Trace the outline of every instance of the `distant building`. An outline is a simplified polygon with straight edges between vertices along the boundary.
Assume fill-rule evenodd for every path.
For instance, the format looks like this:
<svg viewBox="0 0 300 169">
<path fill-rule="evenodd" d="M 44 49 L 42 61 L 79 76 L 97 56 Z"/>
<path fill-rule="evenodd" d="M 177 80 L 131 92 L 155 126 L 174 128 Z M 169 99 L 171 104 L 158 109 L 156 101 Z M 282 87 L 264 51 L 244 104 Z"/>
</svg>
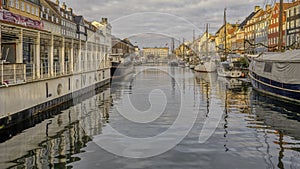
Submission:
<svg viewBox="0 0 300 169">
<path fill-rule="evenodd" d="M 268 36 L 269 42 L 269 50 L 272 51 L 278 49 L 279 37 L 279 10 L 280 4 L 278 3 L 276 3 L 273 8 L 272 10 L 271 17 L 269 23 L 269 32 Z M 282 23 L 283 27 L 282 32 L 283 38 L 281 44 L 282 42 L 282 46 L 285 46 L 286 38 L 286 14 L 287 13 L 283 12 L 283 18 Z M 289 3 L 285 3 L 284 2 L 283 7 L 284 10 L 288 8 L 291 4 Z"/>
<path fill-rule="evenodd" d="M 224 53 L 225 51 L 225 45 L 226 47 L 226 52 L 229 52 L 232 48 L 231 36 L 233 35 L 233 33 L 237 28 L 236 24 L 233 24 L 227 23 L 226 26 L 223 24 L 219 30 L 216 33 L 215 43 L 217 48 L 217 52 L 220 53 Z M 226 27 L 226 37 L 225 34 L 225 29 Z M 225 37 L 226 39 L 226 46 L 225 43 Z"/>
<path fill-rule="evenodd" d="M 266 5 L 266 9 L 264 10 L 262 9 L 260 13 L 255 17 L 255 20 L 258 22 L 255 22 L 255 38 L 254 40 L 255 44 L 260 44 L 255 48 L 254 53 L 268 52 L 268 35 L 269 21 L 271 17 L 272 10 L 270 5 Z"/>
<path fill-rule="evenodd" d="M 126 58 L 131 60 L 132 57 L 132 60 L 135 56 L 136 48 L 129 40 L 130 39 L 124 39 L 122 40 L 118 38 L 114 37 L 113 39 L 112 37 L 112 50 L 110 56 L 111 61 L 116 62 L 124 62 Z"/>
<path fill-rule="evenodd" d="M 246 48 L 245 51 L 247 53 L 254 54 L 255 52 L 255 47 L 254 43 L 255 45 L 256 33 L 257 28 L 256 27 L 258 22 L 257 17 L 258 16 L 263 12 L 263 9 L 259 6 L 255 6 L 254 11 L 251 15 L 251 19 L 248 19 L 246 25 L 244 26 L 245 34 Z"/>
<path fill-rule="evenodd" d="M 288 22 L 286 24 L 287 30 L 286 29 L 287 34 L 287 39 L 286 37 L 288 47 L 298 48 L 300 47 L 299 43 L 300 39 L 300 1 L 298 0 L 294 2 L 293 2 L 290 7 L 287 8 L 285 12 L 286 12 L 287 17 L 286 21 Z"/>
<path fill-rule="evenodd" d="M 168 58 L 169 54 L 169 48 L 167 47 L 156 47 L 154 48 L 148 47 L 144 48 L 143 49 L 143 55 L 144 57 L 153 56 L 153 57 L 165 59 Z"/>
</svg>

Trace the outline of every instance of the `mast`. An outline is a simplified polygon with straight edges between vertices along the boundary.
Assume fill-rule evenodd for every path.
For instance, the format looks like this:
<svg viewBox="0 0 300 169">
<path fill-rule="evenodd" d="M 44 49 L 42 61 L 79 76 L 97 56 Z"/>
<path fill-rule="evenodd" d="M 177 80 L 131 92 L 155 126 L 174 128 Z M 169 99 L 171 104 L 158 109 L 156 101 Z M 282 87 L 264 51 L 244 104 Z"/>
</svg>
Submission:
<svg viewBox="0 0 300 169">
<path fill-rule="evenodd" d="M 282 47 L 283 33 L 282 34 L 283 27 L 282 29 L 283 21 L 283 15 L 282 17 L 283 13 L 283 0 L 280 0 L 280 4 L 279 15 L 279 37 L 278 48 L 279 52 L 283 52 Z"/>
<path fill-rule="evenodd" d="M 183 60 L 185 57 L 185 38 L 183 38 Z"/>
<path fill-rule="evenodd" d="M 174 39 L 173 37 L 172 40 L 171 48 L 172 54 L 172 59 L 175 55 L 175 50 L 174 52 L 175 46 L 174 42 L 175 44 Z"/>
<path fill-rule="evenodd" d="M 224 30 L 225 42 L 224 48 L 225 46 L 225 52 L 224 50 L 226 61 L 227 59 L 227 28 L 226 13 L 226 7 L 224 10 L 224 28 L 225 26 Z"/>
<path fill-rule="evenodd" d="M 208 37 L 209 39 L 208 34 L 208 24 L 206 24 L 206 56 L 208 56 Z"/>
</svg>

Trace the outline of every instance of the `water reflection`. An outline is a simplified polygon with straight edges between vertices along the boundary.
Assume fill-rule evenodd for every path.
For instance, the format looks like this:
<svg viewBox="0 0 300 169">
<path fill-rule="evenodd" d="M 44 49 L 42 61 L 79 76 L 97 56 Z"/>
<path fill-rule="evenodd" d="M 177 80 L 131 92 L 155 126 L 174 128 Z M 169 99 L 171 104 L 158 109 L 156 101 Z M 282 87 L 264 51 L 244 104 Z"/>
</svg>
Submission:
<svg viewBox="0 0 300 169">
<path fill-rule="evenodd" d="M 262 94 L 252 90 L 251 97 L 251 108 L 252 112 L 256 115 L 255 120 L 259 122 L 262 127 L 259 132 L 265 133 L 264 138 L 264 142 L 267 146 L 267 157 L 270 164 L 273 168 L 277 167 L 281 169 L 288 168 L 300 168 L 300 134 L 299 130 L 300 126 L 299 105 L 286 102 Z M 277 153 L 274 151 L 274 147 L 276 147 Z M 270 137 L 270 133 L 272 133 L 272 137 Z"/>
<path fill-rule="evenodd" d="M 248 83 L 243 80 L 222 78 L 213 73 L 195 73 L 188 69 L 178 68 L 169 68 L 170 76 L 154 69 L 135 74 L 134 79 L 110 89 L 106 89 L 95 96 L 78 103 L 61 111 L 46 114 L 40 119 L 15 134 L 1 136 L 2 140 L 0 147 L 0 168 L 140 168 L 203 168 L 207 169 L 224 168 L 268 168 L 293 169 L 300 168 L 300 114 L 299 105 L 288 103 L 265 96 L 252 90 Z M 193 128 L 183 141 L 171 150 L 156 157 L 138 160 L 119 157 L 111 154 L 102 149 L 93 143 L 93 138 L 104 133 L 108 123 L 126 135 L 140 137 L 152 136 L 167 130 L 177 117 L 176 110 L 177 99 L 180 95 L 179 90 L 185 95 L 190 96 L 190 105 L 183 110 L 187 112 L 199 113 Z M 148 94 L 150 89 L 155 87 L 164 90 L 172 104 L 167 107 L 167 113 L 163 114 L 157 121 L 144 125 L 134 124 L 125 119 L 117 112 L 116 107 L 121 104 L 124 97 L 129 95 L 138 110 L 147 110 L 149 106 Z M 213 135 L 202 144 L 199 143 L 199 135 L 203 130 L 207 130 L 200 137 L 211 134 Z M 205 125 L 208 119 L 219 120 L 216 126 L 212 125 Z M 144 67 L 136 67 L 136 73 Z M 210 134 L 213 127 L 217 128 Z"/>
<path fill-rule="evenodd" d="M 0 168 L 66 168 L 67 164 L 80 160 L 78 157 L 71 156 L 82 152 L 82 148 L 87 146 L 85 145 L 92 140 L 91 136 L 98 134 L 101 134 L 103 126 L 109 122 L 109 111 L 111 104 L 110 90 L 106 87 L 105 90 L 92 97 L 62 111 L 52 118 L 46 119 L 40 123 L 35 124 L 35 126 L 26 130 L 10 139 L 0 144 Z"/>
</svg>

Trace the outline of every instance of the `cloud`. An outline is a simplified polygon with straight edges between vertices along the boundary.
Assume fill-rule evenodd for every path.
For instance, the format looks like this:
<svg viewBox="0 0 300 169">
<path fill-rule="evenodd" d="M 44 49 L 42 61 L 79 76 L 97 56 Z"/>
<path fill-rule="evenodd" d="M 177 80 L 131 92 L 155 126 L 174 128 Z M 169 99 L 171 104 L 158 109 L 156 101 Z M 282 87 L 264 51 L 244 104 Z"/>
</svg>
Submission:
<svg viewBox="0 0 300 169">
<path fill-rule="evenodd" d="M 191 40 L 193 36 L 193 30 L 195 30 L 197 36 L 204 32 L 206 22 L 210 24 L 210 32 L 215 33 L 223 23 L 223 13 L 224 8 L 227 8 L 228 22 L 233 23 L 240 22 L 246 18 L 253 10 L 255 5 L 263 5 L 265 1 L 261 0 L 180 0 L 149 0 L 145 1 L 141 0 L 88 0 L 84 1 L 76 0 L 65 0 L 67 5 L 73 8 L 77 15 L 82 15 L 89 20 L 99 20 L 103 17 L 107 17 L 112 24 L 113 28 L 113 34 L 122 38 L 129 37 L 136 34 L 149 33 L 155 33 L 181 39 L 184 37 L 189 40 Z"/>
</svg>

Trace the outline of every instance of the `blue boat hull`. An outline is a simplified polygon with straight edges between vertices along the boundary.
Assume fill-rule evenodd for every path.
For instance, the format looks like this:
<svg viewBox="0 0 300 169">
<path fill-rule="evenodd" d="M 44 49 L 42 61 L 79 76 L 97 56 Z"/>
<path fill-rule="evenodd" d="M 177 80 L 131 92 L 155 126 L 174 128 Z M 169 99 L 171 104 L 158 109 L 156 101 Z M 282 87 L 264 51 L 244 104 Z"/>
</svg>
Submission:
<svg viewBox="0 0 300 169">
<path fill-rule="evenodd" d="M 250 72 L 251 83 L 252 83 L 253 88 L 261 92 L 274 96 L 278 97 L 294 102 L 296 102 L 300 103 L 300 84 L 288 84 L 277 82 L 267 78 L 259 76 L 252 72 Z"/>
</svg>

